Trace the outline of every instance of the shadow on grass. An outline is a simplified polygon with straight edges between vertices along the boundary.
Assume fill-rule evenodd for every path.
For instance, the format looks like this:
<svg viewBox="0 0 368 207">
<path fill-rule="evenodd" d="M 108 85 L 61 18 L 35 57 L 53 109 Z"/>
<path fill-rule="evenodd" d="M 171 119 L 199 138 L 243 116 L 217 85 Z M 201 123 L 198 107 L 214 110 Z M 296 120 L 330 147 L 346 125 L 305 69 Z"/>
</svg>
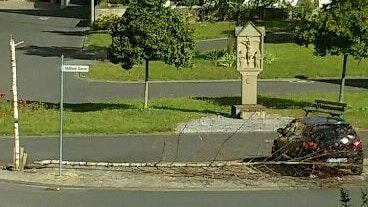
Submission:
<svg viewBox="0 0 368 207">
<path fill-rule="evenodd" d="M 108 110 L 114 110 L 135 109 L 139 109 L 135 106 L 130 104 L 114 103 L 83 103 L 81 104 L 64 104 L 64 108 L 66 111 L 77 112 L 92 112 Z M 61 109 L 59 104 L 51 103 L 38 102 L 28 101 L 28 102 L 19 104 L 22 106 L 27 107 L 36 110 L 40 108 L 45 109 L 50 109 L 57 110 Z"/>
<path fill-rule="evenodd" d="M 271 109 L 301 109 L 305 107 L 309 106 L 313 103 L 301 101 L 296 101 L 289 99 L 278 98 L 259 95 L 258 98 L 258 104 L 259 104 Z M 228 106 L 230 107 L 234 105 L 240 105 L 241 103 L 241 98 L 239 97 L 229 97 L 213 98 L 201 97 L 199 98 L 194 98 L 197 100 L 202 100 L 210 102 L 220 106 Z"/>
<path fill-rule="evenodd" d="M 91 112 L 109 110 L 123 110 L 132 109 L 141 110 L 141 108 L 136 105 L 131 104 L 117 103 L 84 103 L 80 104 L 64 104 L 65 111 L 78 112 Z M 301 109 L 312 104 L 308 102 L 294 101 L 289 99 L 275 98 L 271 97 L 259 96 L 258 99 L 258 103 L 270 109 Z M 210 114 L 219 115 L 228 117 L 232 114 L 219 111 L 209 109 L 205 108 L 201 109 L 188 107 L 184 108 L 172 106 L 156 106 L 152 105 L 151 108 L 156 109 L 168 110 L 189 113 L 195 113 Z M 208 102 L 219 106 L 223 106 L 231 108 L 234 105 L 238 105 L 242 103 L 240 97 L 228 97 L 216 98 L 200 97 L 198 98 L 192 98 L 195 100 L 199 100 Z M 30 101 L 25 102 L 21 102 L 20 105 L 28 108 L 31 110 L 39 110 L 46 109 L 59 110 L 59 104 L 38 102 Z"/>
<path fill-rule="evenodd" d="M 62 31 L 53 30 L 49 31 L 42 31 L 45 32 L 50 33 L 63 35 L 68 36 L 83 36 L 85 35 L 85 31 Z"/>
<path fill-rule="evenodd" d="M 368 79 L 347 79 L 345 85 L 347 86 L 361 88 L 368 89 Z M 309 79 L 311 80 L 321 82 L 335 84 L 339 85 L 341 84 L 341 80 L 339 79 Z"/>
<path fill-rule="evenodd" d="M 17 50 L 21 50 L 25 51 L 25 54 L 30 55 L 34 55 L 44 57 L 59 57 L 63 55 L 67 58 L 77 59 L 90 60 L 103 60 L 106 58 L 106 54 L 104 52 L 98 51 L 84 51 L 80 48 L 76 47 L 58 47 L 54 46 L 48 47 L 44 47 L 32 45 L 29 46 L 21 47 Z"/>
<path fill-rule="evenodd" d="M 158 109 L 169 110 L 182 112 L 191 113 L 197 113 L 210 114 L 219 115 L 227 117 L 230 117 L 230 114 L 216 111 L 204 109 L 203 110 L 195 109 L 185 109 L 177 107 L 173 107 L 159 106 L 154 106 L 151 108 Z"/>
</svg>

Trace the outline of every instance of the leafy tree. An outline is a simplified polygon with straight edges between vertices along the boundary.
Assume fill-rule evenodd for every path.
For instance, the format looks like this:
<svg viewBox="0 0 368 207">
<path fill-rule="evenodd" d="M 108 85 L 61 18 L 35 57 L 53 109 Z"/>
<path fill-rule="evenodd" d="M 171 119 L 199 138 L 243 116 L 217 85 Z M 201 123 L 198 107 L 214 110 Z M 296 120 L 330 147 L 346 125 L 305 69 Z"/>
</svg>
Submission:
<svg viewBox="0 0 368 207">
<path fill-rule="evenodd" d="M 256 8 L 260 8 L 273 7 L 273 5 L 280 2 L 280 0 L 249 0 L 248 3 L 251 6 Z"/>
<path fill-rule="evenodd" d="M 136 0 L 131 2 L 126 12 L 121 19 L 114 24 L 111 31 L 112 39 L 112 44 L 108 50 L 108 58 L 115 64 L 121 64 L 122 68 L 129 70 L 136 64 L 146 63 L 145 94 L 145 109 L 148 105 L 148 92 L 149 70 L 149 61 L 162 61 L 168 64 L 176 66 L 178 68 L 190 65 L 192 60 L 194 45 L 193 30 L 191 30 L 180 15 L 170 8 L 164 7 L 165 0 Z"/>
<path fill-rule="evenodd" d="M 305 46 L 314 45 L 315 54 L 320 56 L 333 55 L 343 56 L 343 68 L 341 78 L 341 83 L 339 97 L 339 101 L 342 102 L 344 97 L 344 89 L 346 77 L 348 58 L 350 56 L 359 61 L 368 57 L 368 0 L 332 0 L 330 4 L 325 5 L 317 14 L 313 15 L 309 19 L 304 21 L 304 26 L 297 28 L 297 43 Z"/>
</svg>

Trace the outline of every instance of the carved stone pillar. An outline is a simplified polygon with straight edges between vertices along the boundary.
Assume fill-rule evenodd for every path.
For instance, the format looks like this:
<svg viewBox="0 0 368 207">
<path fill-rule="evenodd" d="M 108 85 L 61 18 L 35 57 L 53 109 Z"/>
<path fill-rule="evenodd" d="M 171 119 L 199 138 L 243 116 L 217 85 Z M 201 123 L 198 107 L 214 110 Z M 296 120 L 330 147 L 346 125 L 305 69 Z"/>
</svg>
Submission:
<svg viewBox="0 0 368 207">
<path fill-rule="evenodd" d="M 265 115 L 263 106 L 257 105 L 257 97 L 258 77 L 259 73 L 263 70 L 264 43 L 265 29 L 264 27 L 256 27 L 252 22 L 248 22 L 245 27 L 240 27 L 236 28 L 236 41 L 237 63 L 237 70 L 241 73 L 242 83 L 242 105 L 234 106 L 232 112 L 234 116 L 242 118 L 264 118 Z"/>
</svg>

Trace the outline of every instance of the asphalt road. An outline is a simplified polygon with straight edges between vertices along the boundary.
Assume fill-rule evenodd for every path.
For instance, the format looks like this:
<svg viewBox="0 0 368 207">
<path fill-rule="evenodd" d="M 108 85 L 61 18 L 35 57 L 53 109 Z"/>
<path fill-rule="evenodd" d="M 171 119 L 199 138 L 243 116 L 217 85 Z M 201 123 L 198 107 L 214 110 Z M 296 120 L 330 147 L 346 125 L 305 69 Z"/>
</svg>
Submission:
<svg viewBox="0 0 368 207">
<path fill-rule="evenodd" d="M 125 162 L 189 161 L 203 161 L 222 160 L 234 160 L 252 157 L 261 157 L 270 155 L 273 138 L 277 137 L 275 132 L 254 132 L 252 133 L 238 133 L 231 137 L 231 134 L 184 134 L 180 136 L 176 135 L 139 135 L 103 136 L 91 136 L 81 137 L 75 136 L 64 138 L 64 160 L 75 161 Z M 21 139 L 21 144 L 25 149 L 28 154 L 28 161 L 31 162 L 36 160 L 53 159 L 58 159 L 59 142 L 58 137 L 25 137 Z M 13 143 L 11 138 L 0 139 L 0 164 L 6 164 L 11 163 L 12 159 L 11 155 Z M 368 143 L 368 132 L 361 132 L 360 135 L 364 141 L 364 143 Z M 366 146 L 364 155 L 368 155 Z"/>
<path fill-rule="evenodd" d="M 43 187 L 28 186 L 15 184 L 4 183 L 0 183 L 0 198 L 2 207 L 47 207 L 51 206 L 56 207 L 78 207 L 99 207 L 103 206 L 110 207 L 114 206 L 127 207 L 189 207 L 334 207 L 339 206 L 339 193 L 337 189 L 296 190 L 290 191 L 260 191 L 238 192 L 170 192 L 148 191 L 125 191 L 114 189 L 63 189 L 56 191 L 48 190 Z M 353 198 L 353 207 L 358 207 L 360 203 L 360 193 L 359 189 L 350 189 L 352 200 Z"/>
<path fill-rule="evenodd" d="M 18 47 L 17 52 L 19 96 L 29 100 L 49 102 L 59 102 L 59 84 L 60 56 L 64 54 L 67 62 L 88 62 L 95 57 L 95 54 L 81 52 L 82 45 L 84 40 L 83 31 L 87 29 L 84 24 L 86 20 L 82 18 L 88 16 L 87 8 L 74 7 L 63 11 L 55 10 L 46 11 L 28 10 L 0 10 L 0 65 L 0 91 L 10 94 L 10 70 L 8 45 L 10 33 L 14 35 L 17 41 L 24 40 L 25 44 Z M 65 81 L 65 102 L 73 103 L 90 102 L 97 102 L 128 98 L 141 98 L 143 94 L 143 83 L 127 83 L 88 81 L 84 79 L 79 79 L 75 74 L 66 74 Z M 150 89 L 150 98 L 165 97 L 185 97 L 189 96 L 206 97 L 240 96 L 240 81 L 208 82 L 180 82 L 152 83 Z M 274 93 L 300 93 L 310 91 L 320 91 L 329 92 L 338 90 L 338 84 L 329 82 L 291 81 L 262 81 L 259 85 L 259 90 L 261 94 Z M 359 83 L 348 86 L 346 90 L 368 90 L 366 85 Z"/>
<path fill-rule="evenodd" d="M 246 157 L 263 156 L 268 155 L 271 150 L 271 140 L 275 137 L 275 133 L 271 132 L 253 133 L 237 134 L 229 138 L 232 134 L 184 134 L 180 136 L 176 135 L 134 135 L 106 136 L 66 137 L 64 140 L 64 160 L 77 161 L 96 161 L 119 162 L 146 162 L 169 161 L 212 161 L 218 152 L 217 160 L 228 160 L 241 159 Z M 31 162 L 36 160 L 53 159 L 58 159 L 59 141 L 59 137 L 26 137 L 21 139 L 21 145 L 24 146 L 28 154 L 28 161 Z M 11 163 L 13 140 L 9 138 L 0 139 L 0 164 Z"/>
</svg>

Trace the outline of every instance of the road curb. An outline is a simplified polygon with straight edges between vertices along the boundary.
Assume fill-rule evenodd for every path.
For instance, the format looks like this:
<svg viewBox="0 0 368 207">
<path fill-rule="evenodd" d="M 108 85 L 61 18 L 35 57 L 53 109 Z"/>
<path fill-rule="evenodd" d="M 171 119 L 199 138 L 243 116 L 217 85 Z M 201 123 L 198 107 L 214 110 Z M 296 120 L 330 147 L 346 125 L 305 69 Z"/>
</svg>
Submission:
<svg viewBox="0 0 368 207">
<path fill-rule="evenodd" d="M 149 81 L 149 83 L 157 84 L 174 83 L 191 83 L 195 84 L 200 83 L 222 83 L 235 82 L 239 82 L 242 80 L 240 79 L 226 79 L 210 80 L 206 80 L 200 79 L 198 80 L 157 80 Z M 336 77 L 332 77 L 328 78 L 320 78 L 306 79 L 290 78 L 286 78 L 264 79 L 258 79 L 259 82 L 293 82 L 308 83 L 312 83 L 318 81 L 333 80 L 337 80 L 340 78 Z M 142 81 L 122 81 L 104 80 L 100 80 L 88 78 L 80 78 L 82 79 L 89 82 L 106 83 L 110 83 L 131 84 L 142 84 L 146 82 Z M 368 80 L 368 77 L 353 77 L 351 78 L 346 78 L 349 80 L 355 80 L 359 79 Z"/>
<path fill-rule="evenodd" d="M 319 187 L 300 187 L 302 186 L 296 187 L 266 187 L 246 188 L 248 189 L 242 188 L 214 188 L 206 187 L 200 188 L 196 187 L 188 188 L 172 188 L 164 187 L 166 188 L 158 187 L 106 187 L 96 186 L 66 185 L 58 185 L 45 183 L 26 181 L 8 179 L 4 179 L 0 178 L 0 183 L 5 183 L 18 185 L 22 185 L 39 188 L 45 188 L 45 190 L 56 191 L 60 191 L 64 189 L 81 189 L 106 190 L 110 190 L 133 191 L 140 191 L 163 192 L 201 192 L 205 191 L 210 192 L 219 192 L 223 191 L 230 192 L 236 192 L 259 191 L 276 191 L 274 190 L 281 191 L 304 190 L 313 189 L 319 189 Z"/>
</svg>

